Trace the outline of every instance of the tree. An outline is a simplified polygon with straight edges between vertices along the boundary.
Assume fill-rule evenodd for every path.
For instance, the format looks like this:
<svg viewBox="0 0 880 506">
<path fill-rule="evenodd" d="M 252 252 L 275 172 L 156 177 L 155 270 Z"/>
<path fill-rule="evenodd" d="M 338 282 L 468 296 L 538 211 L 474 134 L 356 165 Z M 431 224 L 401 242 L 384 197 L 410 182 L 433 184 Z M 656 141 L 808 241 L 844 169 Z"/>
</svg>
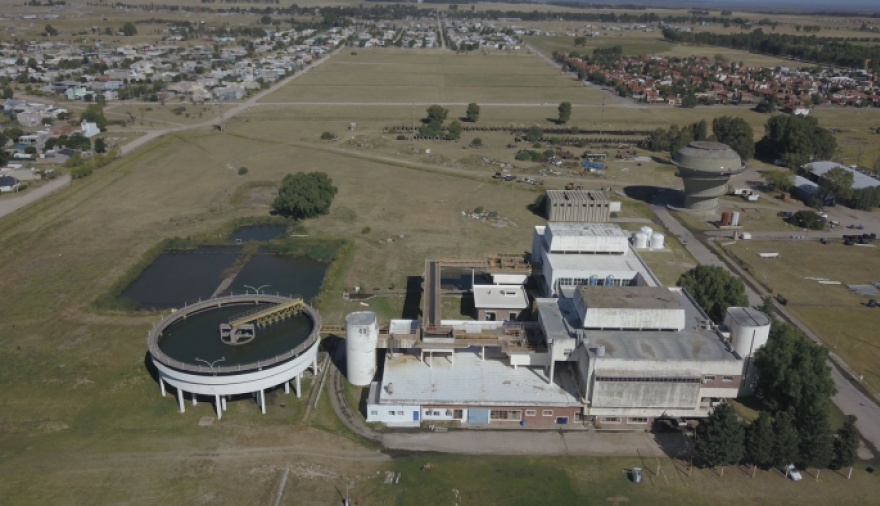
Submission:
<svg viewBox="0 0 880 506">
<path fill-rule="evenodd" d="M 772 419 L 767 413 L 762 412 L 759 416 L 748 428 L 746 432 L 745 439 L 744 458 L 750 464 L 764 468 L 770 467 L 774 462 L 773 456 L 774 442 L 774 435 Z"/>
<path fill-rule="evenodd" d="M 526 130 L 525 135 L 526 139 L 530 142 L 536 142 L 540 140 L 543 136 L 544 132 L 541 128 L 536 126 L 532 126 Z"/>
<path fill-rule="evenodd" d="M 752 127 L 743 119 L 725 116 L 713 119 L 712 130 L 717 141 L 726 144 L 739 154 L 739 155 L 745 162 L 754 156 L 755 146 Z"/>
<path fill-rule="evenodd" d="M 731 405 L 724 403 L 716 407 L 710 416 L 700 423 L 697 430 L 697 450 L 709 466 L 713 467 L 737 464 L 742 459 L 744 447 L 744 432 Z"/>
<path fill-rule="evenodd" d="M 715 323 L 721 323 L 724 319 L 728 307 L 735 306 L 748 306 L 748 300 L 745 293 L 745 288 L 741 279 L 734 276 L 721 267 L 717 266 L 700 265 L 684 273 L 678 280 L 678 285 L 684 287 Z"/>
<path fill-rule="evenodd" d="M 707 131 L 708 127 L 707 123 L 704 119 L 700 121 L 690 125 L 691 135 L 692 139 L 697 141 L 701 141 L 707 139 L 708 135 Z"/>
<path fill-rule="evenodd" d="M 766 183 L 770 185 L 774 188 L 781 191 L 788 191 L 794 186 L 794 175 L 791 171 L 787 170 L 768 170 L 763 172 L 762 176 Z"/>
<path fill-rule="evenodd" d="M 791 217 L 789 222 L 798 227 L 813 230 L 823 230 L 825 227 L 825 220 L 820 215 L 813 211 L 808 210 L 796 211 Z"/>
<path fill-rule="evenodd" d="M 4 99 L 12 99 L 14 95 L 14 92 L 11 86 L 8 85 L 3 88 L 2 97 Z"/>
<path fill-rule="evenodd" d="M 483 145 L 481 138 L 475 138 L 471 141 L 470 146 L 474 148 L 481 148 Z"/>
<path fill-rule="evenodd" d="M 101 130 L 105 130 L 107 125 L 107 120 L 104 114 L 102 104 L 89 104 L 80 116 L 80 121 L 94 122 Z"/>
<path fill-rule="evenodd" d="M 48 36 L 54 36 L 58 35 L 58 30 L 54 28 L 51 24 L 47 24 L 44 29 L 44 33 Z"/>
<path fill-rule="evenodd" d="M 773 424 L 774 441 L 773 452 L 773 465 L 781 467 L 796 462 L 798 458 L 799 439 L 790 414 L 786 412 L 781 412 L 776 417 Z"/>
<path fill-rule="evenodd" d="M 847 416 L 842 426 L 838 429 L 833 446 L 833 458 L 831 464 L 831 468 L 837 470 L 848 466 L 852 466 L 856 460 L 860 436 L 855 424 L 857 420 L 855 416 Z"/>
<path fill-rule="evenodd" d="M 755 393 L 766 409 L 772 411 L 790 411 L 795 417 L 807 411 L 807 405 L 822 399 L 829 399 L 836 391 L 827 362 L 827 349 L 811 342 L 796 328 L 780 321 L 773 321 L 770 334 L 766 345 L 758 350 L 755 357 L 755 365 L 760 371 Z"/>
<path fill-rule="evenodd" d="M 849 202 L 853 196 L 853 190 L 852 186 L 854 182 L 854 174 L 840 167 L 834 167 L 823 175 L 820 180 L 820 187 L 834 196 L 837 201 L 844 202 Z"/>
<path fill-rule="evenodd" d="M 460 139 L 462 131 L 462 124 L 458 121 L 453 121 L 447 126 L 448 135 L 451 139 L 456 140 Z"/>
<path fill-rule="evenodd" d="M 448 114 L 448 110 L 438 105 L 432 105 L 427 110 L 427 117 L 424 121 L 430 127 L 438 131 L 442 129 L 442 124 L 446 121 Z"/>
<path fill-rule="evenodd" d="M 96 153 L 105 153 L 106 151 L 106 143 L 104 139 L 99 137 L 95 139 L 94 144 L 94 149 Z"/>
<path fill-rule="evenodd" d="M 336 134 L 332 132 L 326 131 L 321 134 L 320 139 L 323 140 L 336 140 L 337 138 Z"/>
<path fill-rule="evenodd" d="M 829 399 L 820 398 L 813 401 L 808 401 L 804 403 L 796 421 L 797 430 L 800 437 L 799 448 L 799 463 L 804 467 L 825 468 L 831 463 L 833 456 L 833 440 L 828 418 L 829 408 Z"/>
<path fill-rule="evenodd" d="M 685 95 L 681 102 L 681 108 L 693 108 L 697 106 L 699 102 L 696 96 L 693 92 L 690 92 Z"/>
<path fill-rule="evenodd" d="M 13 143 L 17 143 L 19 138 L 24 135 L 24 131 L 18 127 L 12 127 L 6 128 L 3 132 L 3 136 L 8 139 L 11 139 Z"/>
<path fill-rule="evenodd" d="M 576 47 L 585 46 L 587 42 L 587 38 L 584 36 L 578 36 L 574 37 L 574 44 Z"/>
<path fill-rule="evenodd" d="M 812 116 L 778 115 L 770 118 L 765 127 L 765 134 L 760 143 L 762 154 L 765 158 L 771 159 L 780 158 L 789 168 L 796 169 L 808 161 L 815 159 L 829 159 L 838 147 L 833 135 L 827 130 L 819 126 L 817 119 Z"/>
<path fill-rule="evenodd" d="M 474 123 L 478 121 L 480 114 L 480 108 L 478 104 L 474 103 L 470 103 L 467 107 L 466 114 L 466 120 L 469 122 Z"/>
<path fill-rule="evenodd" d="M 571 103 L 566 101 L 559 104 L 558 109 L 558 117 L 557 122 L 560 124 L 564 124 L 568 122 L 571 116 L 571 110 L 572 108 Z"/>
<path fill-rule="evenodd" d="M 334 197 L 338 190 L 333 184 L 332 180 L 323 172 L 311 172 L 309 173 L 298 173 L 285 176 L 280 186 L 278 195 L 272 205 L 271 214 L 298 219 L 303 219 L 327 213 Z"/>
<path fill-rule="evenodd" d="M 260 19 L 260 23 L 266 25 L 271 25 L 272 23 L 272 18 L 268 15 L 263 15 Z"/>
<path fill-rule="evenodd" d="M 124 36 L 133 36 L 137 34 L 137 30 L 135 25 L 134 24 L 130 22 L 126 22 L 122 27 L 122 31 Z"/>
</svg>

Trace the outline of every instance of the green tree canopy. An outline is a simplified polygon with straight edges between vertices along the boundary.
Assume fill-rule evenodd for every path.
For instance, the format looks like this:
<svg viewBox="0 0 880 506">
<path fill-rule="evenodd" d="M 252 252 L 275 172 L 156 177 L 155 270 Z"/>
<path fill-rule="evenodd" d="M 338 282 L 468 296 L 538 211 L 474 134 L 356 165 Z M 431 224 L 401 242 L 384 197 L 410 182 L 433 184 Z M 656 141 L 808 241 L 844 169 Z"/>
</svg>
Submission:
<svg viewBox="0 0 880 506">
<path fill-rule="evenodd" d="M 709 466 L 721 466 L 737 464 L 742 459 L 744 448 L 744 431 L 738 420 L 734 410 L 729 404 L 723 403 L 716 407 L 710 416 L 700 423 L 697 430 L 697 450 Z"/>
<path fill-rule="evenodd" d="M 94 122 L 101 130 L 105 130 L 107 125 L 107 120 L 104 114 L 103 106 L 99 104 L 90 104 L 80 115 L 80 121 Z"/>
<path fill-rule="evenodd" d="M 842 426 L 838 429 L 836 438 L 833 445 L 833 458 L 831 464 L 831 469 L 839 469 L 853 465 L 856 460 L 860 436 L 855 424 L 857 420 L 855 416 L 847 416 Z"/>
<path fill-rule="evenodd" d="M 2 94 L 2 98 L 5 99 L 12 99 L 14 95 L 14 92 L 11 86 L 8 85 L 3 88 Z"/>
<path fill-rule="evenodd" d="M 436 130 L 440 130 L 442 128 L 442 124 L 446 121 L 448 114 L 448 110 L 438 105 L 432 105 L 427 110 L 427 117 L 425 121 L 429 126 Z"/>
<path fill-rule="evenodd" d="M 717 266 L 700 265 L 684 273 L 678 280 L 678 285 L 684 287 L 715 323 L 721 323 L 724 319 L 728 306 L 748 306 L 748 299 L 745 293 L 745 287 L 741 279 L 731 274 L 721 267 Z"/>
<path fill-rule="evenodd" d="M 768 184 L 781 191 L 788 191 L 794 186 L 794 174 L 790 171 L 785 169 L 783 170 L 768 170 L 762 173 L 762 177 Z"/>
<path fill-rule="evenodd" d="M 726 116 L 713 119 L 712 130 L 717 141 L 729 145 L 745 162 L 754 156 L 755 148 L 755 144 L 752 127 L 743 119 Z"/>
<path fill-rule="evenodd" d="M 137 30 L 135 25 L 131 22 L 127 22 L 122 26 L 122 31 L 124 36 L 132 36 L 137 34 Z"/>
<path fill-rule="evenodd" d="M 808 210 L 803 210 L 795 212 L 791 217 L 790 222 L 795 226 L 812 230 L 821 230 L 825 228 L 825 220 L 816 212 Z"/>
<path fill-rule="evenodd" d="M 458 121 L 453 121 L 448 125 L 447 129 L 449 137 L 455 140 L 459 139 L 461 137 L 462 129 L 462 124 Z"/>
<path fill-rule="evenodd" d="M 851 200 L 853 196 L 853 190 L 852 186 L 854 182 L 854 177 L 853 173 L 840 167 L 834 167 L 820 177 L 820 187 L 824 190 L 834 195 L 835 199 L 840 202 L 847 202 Z"/>
<path fill-rule="evenodd" d="M 773 321 L 767 344 L 758 350 L 755 357 L 755 366 L 760 370 L 755 394 L 769 411 L 791 411 L 797 418 L 807 411 L 807 405 L 829 399 L 836 391 L 827 362 L 827 349 L 813 343 L 796 328 L 779 321 Z"/>
<path fill-rule="evenodd" d="M 766 469 L 774 464 L 774 435 L 772 419 L 767 413 L 762 412 L 759 416 L 748 428 L 746 432 L 744 458 L 749 463 Z"/>
<path fill-rule="evenodd" d="M 338 190 L 333 184 L 332 180 L 324 172 L 311 172 L 285 175 L 280 187 L 278 195 L 272 205 L 271 214 L 298 219 L 303 219 L 327 213 L 334 197 Z"/>
<path fill-rule="evenodd" d="M 794 170 L 813 159 L 830 159 L 837 148 L 836 139 L 828 130 L 819 126 L 818 120 L 812 116 L 786 115 L 778 115 L 770 118 L 765 127 L 765 134 L 761 141 L 761 150 L 763 155 L 768 158 L 781 158 L 784 164 Z"/>
<path fill-rule="evenodd" d="M 798 461 L 799 436 L 794 426 L 791 415 L 786 412 L 781 412 L 776 417 L 773 424 L 774 439 L 773 456 L 773 465 L 781 467 Z"/>
<path fill-rule="evenodd" d="M 560 124 L 564 124 L 568 122 L 571 116 L 572 108 L 571 103 L 566 101 L 559 104 L 558 109 L 558 117 L 557 122 Z"/>
<path fill-rule="evenodd" d="M 800 437 L 799 446 L 799 464 L 805 467 L 825 468 L 831 463 L 833 456 L 833 439 L 828 419 L 829 409 L 829 400 L 820 396 L 817 400 L 804 402 L 796 420 L 796 427 Z"/>
<path fill-rule="evenodd" d="M 474 103 L 470 103 L 467 108 L 466 113 L 466 120 L 469 122 L 474 123 L 478 121 L 480 114 L 480 108 L 478 104 Z"/>
</svg>

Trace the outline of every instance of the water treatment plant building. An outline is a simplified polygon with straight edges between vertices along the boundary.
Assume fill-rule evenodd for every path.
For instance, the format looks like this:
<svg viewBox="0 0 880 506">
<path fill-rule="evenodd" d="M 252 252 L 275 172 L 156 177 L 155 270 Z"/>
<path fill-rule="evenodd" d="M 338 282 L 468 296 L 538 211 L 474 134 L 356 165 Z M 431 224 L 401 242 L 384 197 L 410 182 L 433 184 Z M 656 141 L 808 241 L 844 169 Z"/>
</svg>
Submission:
<svg viewBox="0 0 880 506">
<path fill-rule="evenodd" d="M 345 351 L 358 354 L 350 363 L 355 366 L 351 377 L 364 386 L 374 369 L 371 350 L 388 348 L 370 384 L 366 412 L 367 420 L 395 427 L 413 427 L 425 423 L 451 423 L 466 427 L 496 425 L 563 428 L 588 423 L 607 428 L 642 427 L 661 417 L 706 417 L 722 399 L 737 397 L 747 382 L 749 357 L 765 343 L 770 319 L 749 308 L 731 308 L 727 326 L 715 325 L 683 288 L 662 286 L 629 243 L 630 236 L 613 223 L 552 223 L 536 228 L 531 261 L 535 283 L 531 283 L 530 311 L 525 319 L 485 320 L 437 320 L 428 327 L 416 320 L 392 320 L 390 327 L 377 332 L 372 313 L 359 313 L 349 319 L 349 335 L 358 334 Z"/>
</svg>

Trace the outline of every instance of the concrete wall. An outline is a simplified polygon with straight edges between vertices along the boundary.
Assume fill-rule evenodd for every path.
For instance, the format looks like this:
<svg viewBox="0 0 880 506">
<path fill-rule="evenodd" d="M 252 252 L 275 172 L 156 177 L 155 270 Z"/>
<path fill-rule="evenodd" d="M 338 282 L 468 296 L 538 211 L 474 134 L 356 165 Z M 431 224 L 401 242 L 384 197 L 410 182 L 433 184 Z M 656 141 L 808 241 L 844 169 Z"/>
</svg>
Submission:
<svg viewBox="0 0 880 506">
<path fill-rule="evenodd" d="M 584 328 L 601 329 L 633 329 L 682 330 L 685 326 L 685 313 L 683 309 L 640 309 L 618 308 L 594 308 L 585 308 L 585 313 L 581 314 Z"/>
<path fill-rule="evenodd" d="M 592 391 L 591 399 L 593 408 L 625 408 L 632 407 L 697 409 L 700 399 L 700 383 L 632 382 L 594 381 Z"/>
<path fill-rule="evenodd" d="M 610 202 L 581 201 L 577 200 L 568 200 L 548 198 L 546 210 L 548 221 L 563 222 L 609 222 L 611 210 Z"/>
</svg>

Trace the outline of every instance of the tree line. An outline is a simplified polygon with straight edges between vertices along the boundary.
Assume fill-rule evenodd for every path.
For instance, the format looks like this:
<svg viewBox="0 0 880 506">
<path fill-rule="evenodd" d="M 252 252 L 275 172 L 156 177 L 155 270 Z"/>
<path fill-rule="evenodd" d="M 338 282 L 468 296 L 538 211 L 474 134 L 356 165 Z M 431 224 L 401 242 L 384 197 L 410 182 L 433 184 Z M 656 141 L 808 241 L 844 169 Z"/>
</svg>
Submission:
<svg viewBox="0 0 880 506">
<path fill-rule="evenodd" d="M 828 350 L 811 342 L 800 330 L 777 319 L 773 314 L 772 303 L 767 299 L 761 309 L 770 314 L 772 322 L 769 340 L 756 354 L 754 365 L 759 371 L 755 397 L 761 407 L 758 418 L 745 427 L 740 423 L 732 406 L 725 404 L 719 405 L 697 430 L 697 449 L 705 464 L 715 467 L 742 463 L 766 469 L 794 464 L 802 468 L 821 468 L 840 469 L 854 465 L 860 436 L 855 425 L 856 417 L 848 416 L 837 431 L 831 431 L 829 417 L 832 395 L 836 392 L 827 362 Z"/>
<path fill-rule="evenodd" d="M 671 42 L 722 46 L 731 48 L 805 60 L 813 62 L 857 68 L 863 68 L 867 65 L 875 71 L 880 69 L 880 44 L 856 44 L 836 38 L 769 33 L 765 33 L 759 28 L 747 33 L 720 34 L 709 32 L 684 32 L 665 27 L 663 31 L 664 38 Z"/>
</svg>

